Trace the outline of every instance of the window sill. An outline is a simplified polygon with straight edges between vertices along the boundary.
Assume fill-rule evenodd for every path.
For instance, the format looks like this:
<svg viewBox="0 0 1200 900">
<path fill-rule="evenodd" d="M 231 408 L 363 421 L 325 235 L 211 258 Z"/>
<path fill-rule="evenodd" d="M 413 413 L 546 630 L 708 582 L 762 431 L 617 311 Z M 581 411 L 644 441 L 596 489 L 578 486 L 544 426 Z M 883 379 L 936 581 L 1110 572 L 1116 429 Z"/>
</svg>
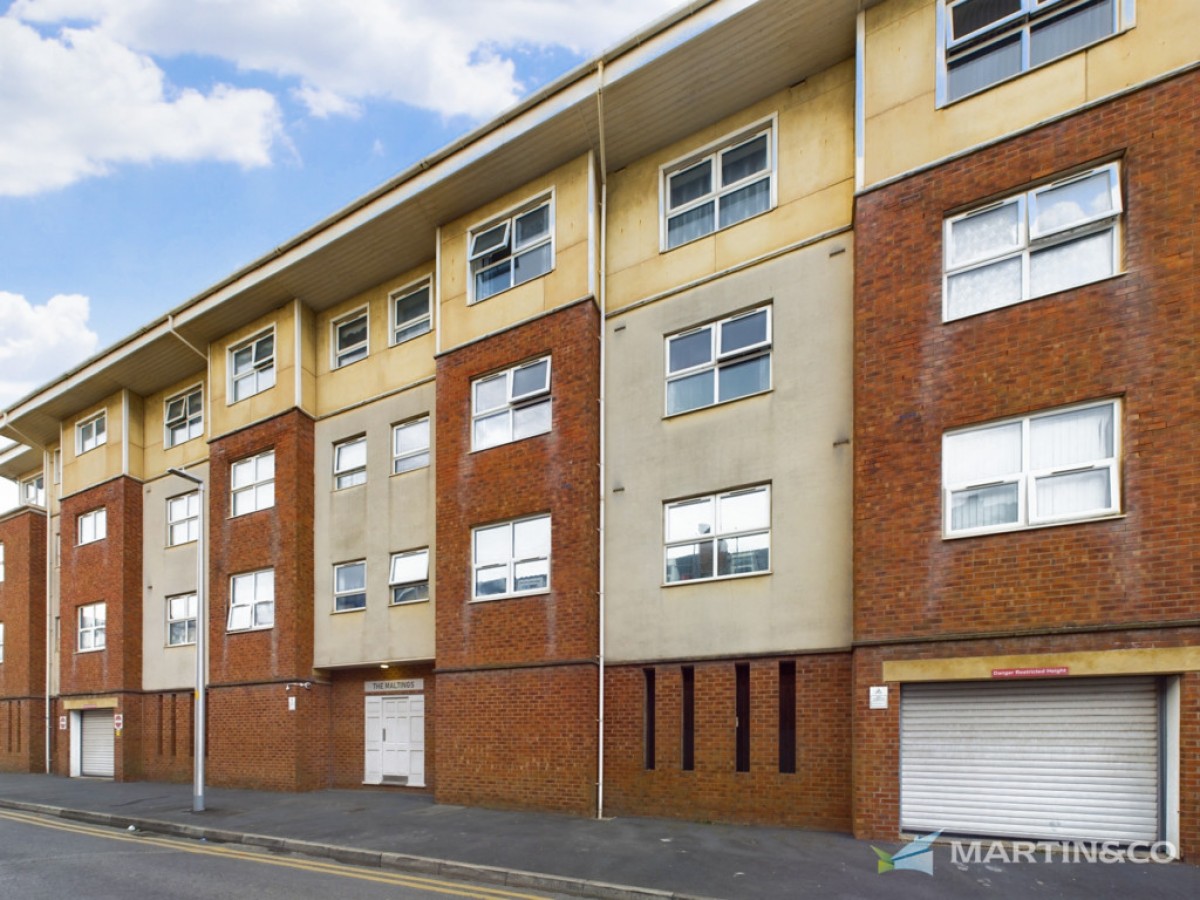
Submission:
<svg viewBox="0 0 1200 900">
<path fill-rule="evenodd" d="M 168 650 L 190 648 L 194 648 L 196 645 L 196 641 L 178 644 L 165 644 L 163 649 Z"/>
<path fill-rule="evenodd" d="M 360 607 L 349 608 L 340 610 L 335 608 L 336 609 L 331 610 L 331 615 L 343 615 L 357 613 L 362 613 L 366 611 L 366 604 Z"/>
<path fill-rule="evenodd" d="M 77 649 L 76 652 L 78 654 L 89 654 L 93 653 L 102 652 L 108 648 L 105 647 L 98 647 L 100 648 L 82 649 Z"/>
<path fill-rule="evenodd" d="M 432 598 L 425 598 L 423 599 L 389 603 L 389 608 L 396 608 L 409 606 L 413 606 L 430 603 Z"/>
<path fill-rule="evenodd" d="M 1024 525 L 1001 526 L 984 530 L 973 530 L 969 532 L 953 533 L 943 532 L 942 537 L 943 541 L 950 541 L 986 537 L 999 534 L 1007 534 L 1031 531 L 1037 531 L 1053 528 L 1119 520 L 1126 518 L 1128 513 L 1123 512 L 1099 514 L 1095 516 L 1065 520 Z"/>
<path fill-rule="evenodd" d="M 749 222 L 773 212 L 778 208 L 778 204 L 774 203 L 765 210 L 726 226 L 722 228 L 718 228 L 706 234 L 698 236 L 687 241 L 668 247 L 664 241 L 660 240 L 660 246 L 659 251 L 660 255 L 668 253 L 731 230 L 745 223 Z M 665 228 L 665 220 L 660 212 L 660 227 Z M 776 173 L 772 171 L 771 178 L 775 177 Z"/>
<path fill-rule="evenodd" d="M 773 575 L 773 568 L 762 571 L 730 575 L 674 581 L 660 583 L 661 588 L 674 588 L 687 585 L 706 584 L 717 582 L 725 582 Z"/>
<path fill-rule="evenodd" d="M 177 549 L 197 544 L 198 540 L 191 540 L 187 541 L 174 544 L 169 544 L 164 547 L 167 550 Z"/>
<path fill-rule="evenodd" d="M 263 626 L 240 629 L 231 629 L 227 628 L 226 634 L 243 634 L 268 631 L 273 629 L 273 624 L 268 626 Z"/>
<path fill-rule="evenodd" d="M 490 602 L 498 600 L 515 599 L 530 597 L 547 596 L 551 593 L 551 589 L 547 588 L 534 591 L 501 594 L 499 595 L 491 595 L 484 597 L 474 597 L 468 602 L 473 604 Z"/>
<path fill-rule="evenodd" d="M 767 395 L 773 393 L 774 388 L 772 387 L 764 390 L 744 395 L 726 400 L 718 401 L 712 404 L 693 408 L 673 413 L 665 413 L 662 417 L 664 421 L 674 419 L 691 414 L 726 406 L 748 399 Z"/>
</svg>

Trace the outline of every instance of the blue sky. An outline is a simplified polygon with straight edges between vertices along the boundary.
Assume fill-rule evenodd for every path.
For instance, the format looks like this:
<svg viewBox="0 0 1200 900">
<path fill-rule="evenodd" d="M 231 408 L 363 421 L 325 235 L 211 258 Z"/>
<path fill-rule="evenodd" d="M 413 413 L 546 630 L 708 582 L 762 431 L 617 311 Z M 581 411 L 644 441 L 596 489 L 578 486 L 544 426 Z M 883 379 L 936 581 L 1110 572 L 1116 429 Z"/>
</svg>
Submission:
<svg viewBox="0 0 1200 900">
<path fill-rule="evenodd" d="M 0 409 L 310 226 L 568 70 L 673 9 L 678 0 L 107 0 L 0 0 Z M 0 479 L 0 510 L 7 499 Z"/>
</svg>

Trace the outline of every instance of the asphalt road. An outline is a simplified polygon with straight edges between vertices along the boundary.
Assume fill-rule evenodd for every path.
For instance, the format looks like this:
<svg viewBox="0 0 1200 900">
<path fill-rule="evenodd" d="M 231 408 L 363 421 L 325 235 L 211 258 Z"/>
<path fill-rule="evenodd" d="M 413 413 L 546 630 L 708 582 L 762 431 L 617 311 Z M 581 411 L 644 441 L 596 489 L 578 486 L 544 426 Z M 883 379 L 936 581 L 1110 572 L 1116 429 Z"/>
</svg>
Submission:
<svg viewBox="0 0 1200 900">
<path fill-rule="evenodd" d="M 462 897 L 478 900 L 541 900 L 552 895 L 515 891 L 377 869 L 362 868 L 238 847 L 167 838 L 146 833 L 130 833 L 15 812 L 0 811 L 0 897 L 24 900 L 131 900 L 307 900 L 427 900 L 431 898 Z"/>
</svg>

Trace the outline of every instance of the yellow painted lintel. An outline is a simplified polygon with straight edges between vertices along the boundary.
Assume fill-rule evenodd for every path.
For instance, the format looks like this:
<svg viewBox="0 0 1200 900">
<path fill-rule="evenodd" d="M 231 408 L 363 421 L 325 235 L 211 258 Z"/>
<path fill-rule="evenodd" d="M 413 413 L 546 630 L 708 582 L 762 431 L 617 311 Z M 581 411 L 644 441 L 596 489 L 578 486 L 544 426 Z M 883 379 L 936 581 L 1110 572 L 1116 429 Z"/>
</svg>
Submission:
<svg viewBox="0 0 1200 900">
<path fill-rule="evenodd" d="M 1134 649 L 931 659 L 884 661 L 883 666 L 883 682 L 921 682 L 992 679 L 993 669 L 1052 668 L 1067 667 L 1069 677 L 1084 676 L 1150 674 L 1166 674 L 1200 670 L 1200 646 Z"/>
</svg>

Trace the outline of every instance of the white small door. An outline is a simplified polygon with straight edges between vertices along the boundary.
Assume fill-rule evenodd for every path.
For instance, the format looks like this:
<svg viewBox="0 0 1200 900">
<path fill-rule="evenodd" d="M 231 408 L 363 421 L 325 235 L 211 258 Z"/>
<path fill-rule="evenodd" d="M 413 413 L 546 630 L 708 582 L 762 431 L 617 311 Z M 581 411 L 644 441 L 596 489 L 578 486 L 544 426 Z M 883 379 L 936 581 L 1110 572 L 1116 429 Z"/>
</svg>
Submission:
<svg viewBox="0 0 1200 900">
<path fill-rule="evenodd" d="M 366 698 L 365 735 L 365 783 L 372 784 L 390 783 L 424 787 L 424 695 L 401 695 L 397 696 L 374 696 Z"/>
<path fill-rule="evenodd" d="M 82 763 L 80 774 L 87 776 L 113 777 L 115 768 L 114 735 L 114 721 L 112 709 L 84 710 L 81 716 L 82 744 Z"/>
</svg>

